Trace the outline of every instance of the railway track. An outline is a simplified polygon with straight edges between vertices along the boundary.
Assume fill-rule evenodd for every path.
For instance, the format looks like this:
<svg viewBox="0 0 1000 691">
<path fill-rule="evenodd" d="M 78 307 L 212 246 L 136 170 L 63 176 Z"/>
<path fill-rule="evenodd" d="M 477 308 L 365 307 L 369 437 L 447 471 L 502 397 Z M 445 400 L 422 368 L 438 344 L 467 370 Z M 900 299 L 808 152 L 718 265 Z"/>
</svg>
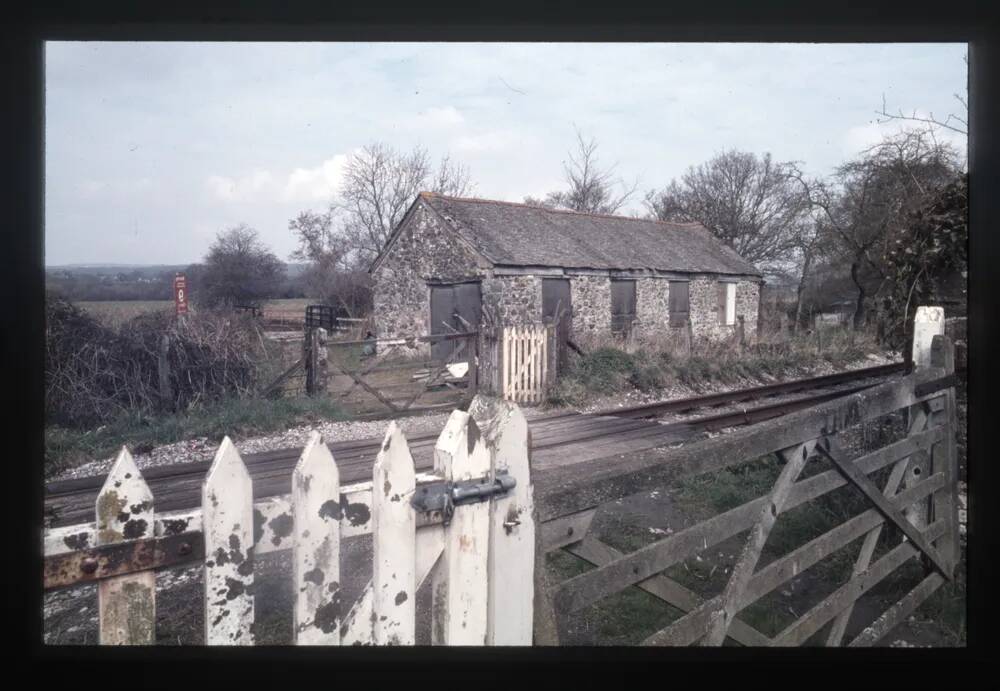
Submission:
<svg viewBox="0 0 1000 691">
<path fill-rule="evenodd" d="M 897 364 L 658 403 L 587 414 L 564 412 L 530 418 L 533 465 L 537 472 L 547 472 L 576 463 L 683 442 L 710 432 L 730 427 L 757 423 L 870 387 L 891 376 L 904 373 L 905 365 Z M 149 468 L 143 474 L 156 500 L 157 513 L 198 507 L 201 482 L 211 463 L 207 461 Z M 104 475 L 47 483 L 44 501 L 48 527 L 55 527 L 92 522 L 96 497 L 104 481 Z M 291 472 L 301 452 L 301 448 L 289 448 L 242 456 L 253 480 L 255 500 L 290 492 Z M 371 469 L 381 443 L 381 438 L 329 443 L 345 484 L 370 479 Z M 685 413 L 804 392 L 814 392 L 794 399 L 691 417 L 665 424 L 649 419 L 672 413 Z M 433 467 L 433 449 L 438 433 L 415 434 L 408 439 L 417 471 Z"/>
</svg>

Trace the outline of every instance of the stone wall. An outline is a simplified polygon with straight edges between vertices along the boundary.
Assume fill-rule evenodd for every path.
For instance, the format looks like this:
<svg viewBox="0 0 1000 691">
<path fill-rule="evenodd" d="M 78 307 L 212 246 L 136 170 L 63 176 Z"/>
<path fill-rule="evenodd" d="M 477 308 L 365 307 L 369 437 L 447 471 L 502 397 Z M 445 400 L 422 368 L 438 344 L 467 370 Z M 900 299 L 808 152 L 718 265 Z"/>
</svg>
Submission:
<svg viewBox="0 0 1000 691">
<path fill-rule="evenodd" d="M 574 340 L 582 345 L 593 338 L 605 338 L 611 335 L 611 289 L 609 276 L 570 276 L 570 293 L 573 313 L 572 326 Z"/>
<path fill-rule="evenodd" d="M 493 309 L 500 322 L 507 325 L 526 325 L 540 322 L 542 311 L 542 297 L 541 278 L 528 274 L 527 276 L 507 276 L 487 278 L 481 282 L 483 309 Z"/>
<path fill-rule="evenodd" d="M 487 263 L 457 239 L 454 232 L 446 228 L 431 210 L 420 202 L 389 253 L 373 274 L 373 312 L 376 336 L 380 338 L 399 336 L 416 336 L 429 334 L 430 308 L 430 289 L 427 282 L 455 282 L 483 277 L 487 272 Z"/>
<path fill-rule="evenodd" d="M 706 278 L 697 278 L 690 281 L 690 310 L 693 335 L 697 338 L 716 340 L 732 337 L 735 332 L 735 325 L 728 326 L 721 323 L 719 317 L 718 280 Z M 743 316 L 746 339 L 751 340 L 756 337 L 759 305 L 759 284 L 751 281 L 741 281 L 736 284 L 735 306 L 736 324 Z"/>
<path fill-rule="evenodd" d="M 378 338 L 423 335 L 429 333 L 430 307 L 430 283 L 447 283 L 480 279 L 484 308 L 493 309 L 503 324 L 521 325 L 540 322 L 542 312 L 542 282 L 540 276 L 494 276 L 489 263 L 466 246 L 424 203 L 419 203 L 388 255 L 372 275 L 375 331 Z M 609 276 L 569 275 L 573 313 L 573 338 L 583 344 L 593 339 L 606 340 L 611 334 L 611 289 Z M 686 339 L 685 329 L 669 328 L 669 279 L 657 277 L 637 278 L 637 318 L 633 337 L 650 345 L 667 340 Z M 707 277 L 694 277 L 689 284 L 690 312 L 694 337 L 715 339 L 733 335 L 734 328 L 719 324 L 717 280 Z M 756 336 L 759 302 L 759 283 L 744 280 L 736 285 L 736 313 L 743 316 L 747 338 Z"/>
</svg>

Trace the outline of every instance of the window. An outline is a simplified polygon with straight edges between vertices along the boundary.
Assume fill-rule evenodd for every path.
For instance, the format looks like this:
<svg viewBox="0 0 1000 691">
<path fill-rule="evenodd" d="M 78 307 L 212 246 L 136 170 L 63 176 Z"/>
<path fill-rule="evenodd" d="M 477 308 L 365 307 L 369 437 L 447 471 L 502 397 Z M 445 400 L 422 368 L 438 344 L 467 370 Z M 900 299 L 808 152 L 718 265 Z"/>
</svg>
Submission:
<svg viewBox="0 0 1000 691">
<path fill-rule="evenodd" d="M 631 329 L 632 324 L 636 317 L 636 280 L 619 280 L 611 279 L 611 329 L 613 333 L 627 335 Z"/>
<path fill-rule="evenodd" d="M 673 327 L 677 327 L 686 325 L 689 319 L 689 285 L 687 281 L 670 281 L 668 290 L 669 300 L 669 324 Z"/>
<path fill-rule="evenodd" d="M 731 326 L 735 324 L 735 292 L 736 284 L 731 282 L 718 282 L 718 311 L 720 324 L 727 326 Z"/>
</svg>

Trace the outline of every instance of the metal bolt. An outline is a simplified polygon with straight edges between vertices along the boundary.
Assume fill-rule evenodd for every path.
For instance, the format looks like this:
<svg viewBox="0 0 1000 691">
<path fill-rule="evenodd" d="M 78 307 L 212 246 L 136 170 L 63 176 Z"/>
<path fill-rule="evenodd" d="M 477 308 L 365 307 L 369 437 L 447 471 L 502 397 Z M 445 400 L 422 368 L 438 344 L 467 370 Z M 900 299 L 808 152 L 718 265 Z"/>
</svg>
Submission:
<svg viewBox="0 0 1000 691">
<path fill-rule="evenodd" d="M 182 556 L 189 554 L 192 550 L 190 543 L 184 542 L 179 546 L 178 550 L 178 554 Z"/>
<path fill-rule="evenodd" d="M 98 567 L 98 562 L 96 558 L 91 557 L 87 557 L 82 560 L 80 565 L 81 571 L 88 574 L 92 574 L 96 571 Z"/>
<path fill-rule="evenodd" d="M 503 527 L 508 528 L 512 528 L 516 526 L 520 525 L 521 522 L 518 520 L 514 520 L 510 521 L 506 521 L 503 523 Z"/>
</svg>

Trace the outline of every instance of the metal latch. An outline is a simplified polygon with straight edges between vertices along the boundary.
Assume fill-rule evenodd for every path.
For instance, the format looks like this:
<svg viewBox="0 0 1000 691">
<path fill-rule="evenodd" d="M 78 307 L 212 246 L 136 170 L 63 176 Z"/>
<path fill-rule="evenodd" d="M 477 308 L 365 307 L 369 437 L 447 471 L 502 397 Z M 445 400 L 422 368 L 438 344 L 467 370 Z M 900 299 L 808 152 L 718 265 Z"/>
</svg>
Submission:
<svg viewBox="0 0 1000 691">
<path fill-rule="evenodd" d="M 464 481 L 432 483 L 418 487 L 411 501 L 411 505 L 418 511 L 425 513 L 440 512 L 445 525 L 450 522 L 455 506 L 483 501 L 495 496 L 502 496 L 516 486 L 516 479 L 508 474 L 498 474 L 492 482 L 488 476 L 478 479 Z"/>
</svg>

